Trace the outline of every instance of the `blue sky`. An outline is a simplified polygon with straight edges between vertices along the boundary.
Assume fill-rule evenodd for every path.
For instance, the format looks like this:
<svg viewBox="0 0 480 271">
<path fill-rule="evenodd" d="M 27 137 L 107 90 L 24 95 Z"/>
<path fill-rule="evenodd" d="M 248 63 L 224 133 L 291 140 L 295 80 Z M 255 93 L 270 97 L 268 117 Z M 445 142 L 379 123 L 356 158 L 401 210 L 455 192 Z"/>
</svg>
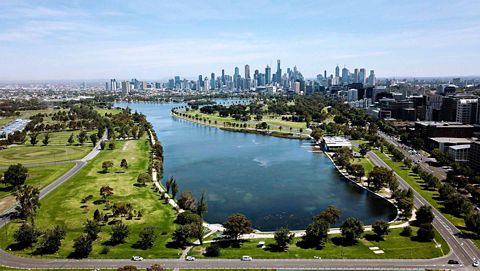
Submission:
<svg viewBox="0 0 480 271">
<path fill-rule="evenodd" d="M 193 1 L 174 0 L 164 1 L 75 1 L 28 1 L 0 0 L 0 80 L 53 79 L 86 79 L 121 78 L 160 79 L 176 75 L 188 77 L 220 72 L 223 67 L 231 75 L 235 66 L 250 64 L 252 71 L 257 68 L 263 70 L 266 64 L 274 66 L 279 57 L 283 67 L 296 65 L 305 76 L 312 77 L 326 69 L 332 74 L 336 65 L 374 69 L 378 76 L 433 76 L 480 75 L 480 1 L 407 0 L 403 1 L 283 1 L 279 0 Z"/>
</svg>

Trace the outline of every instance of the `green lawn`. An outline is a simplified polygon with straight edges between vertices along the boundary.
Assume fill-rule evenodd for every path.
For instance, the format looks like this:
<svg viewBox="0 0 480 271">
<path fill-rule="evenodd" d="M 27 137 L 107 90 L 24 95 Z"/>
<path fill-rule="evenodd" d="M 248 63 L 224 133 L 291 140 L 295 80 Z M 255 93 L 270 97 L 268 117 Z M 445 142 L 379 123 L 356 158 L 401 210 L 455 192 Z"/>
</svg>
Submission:
<svg viewBox="0 0 480 271">
<path fill-rule="evenodd" d="M 299 247 L 295 244 L 301 239 L 296 238 L 287 252 L 274 252 L 269 250 L 269 245 L 274 244 L 274 239 L 253 239 L 242 242 L 240 248 L 227 247 L 229 248 L 222 248 L 220 258 L 239 259 L 244 255 L 248 255 L 255 259 L 282 258 L 298 258 L 311 259 L 315 256 L 328 259 L 339 259 L 343 258 L 348 259 L 386 259 L 390 258 L 403 259 L 408 259 L 417 258 L 422 259 L 439 257 L 445 255 L 449 252 L 448 246 L 437 232 L 436 237 L 437 242 L 441 244 L 441 248 L 436 248 L 436 242 L 423 242 L 413 241 L 412 238 L 400 236 L 401 229 L 392 229 L 391 233 L 385 237 L 385 241 L 377 241 L 373 233 L 369 232 L 365 233 L 363 238 L 358 241 L 355 245 L 347 246 L 342 246 L 342 238 L 337 235 L 332 235 L 324 248 L 320 250 L 309 248 L 308 249 Z M 205 257 L 201 253 L 202 247 L 194 247 L 189 254 L 200 258 Z M 368 247 L 378 247 L 386 253 L 377 255 L 372 252 Z M 265 241 L 267 249 L 262 249 L 257 247 L 258 241 Z M 206 243 L 203 247 L 209 246 Z"/>
<path fill-rule="evenodd" d="M 369 177 L 368 176 L 368 174 L 373 170 L 374 164 L 366 157 L 362 157 L 364 158 L 353 158 L 352 163 L 357 164 L 361 164 L 363 167 L 365 171 L 365 176 Z"/>
<path fill-rule="evenodd" d="M 91 144 L 87 144 L 83 146 L 60 146 L 56 145 L 42 146 L 30 146 L 32 145 L 10 147 L 0 151 L 0 166 L 8 166 L 13 163 L 31 164 L 36 163 L 42 163 L 62 161 L 77 160 L 82 158 L 90 152 L 92 148 Z"/>
<path fill-rule="evenodd" d="M 388 165 L 414 189 L 425 199 L 433 206 L 437 209 L 442 212 L 444 216 L 456 226 L 464 227 L 465 225 L 463 218 L 457 217 L 453 215 L 443 212 L 444 208 L 442 203 L 438 199 L 438 191 L 425 189 L 423 186 L 423 181 L 417 174 L 413 173 L 410 169 L 406 169 L 402 162 L 395 162 L 391 160 L 389 156 L 383 153 L 378 150 L 372 150 L 378 156 Z"/>
<path fill-rule="evenodd" d="M 105 114 L 105 113 L 114 114 L 112 115 L 118 114 L 122 112 L 122 109 L 114 108 L 109 109 L 105 108 L 96 108 L 95 110 L 102 116 L 106 115 Z"/>
<path fill-rule="evenodd" d="M 73 167 L 74 163 L 67 163 L 63 164 L 55 164 L 46 166 L 32 167 L 28 167 L 28 176 L 26 182 L 26 184 L 34 186 L 40 188 L 42 188 L 49 184 L 55 180 L 60 177 Z M 3 182 L 0 186 L 0 198 L 3 198 L 11 193 L 11 188 L 9 185 L 7 188 Z M 2 169 L 0 172 L 0 177 L 4 173 L 6 169 Z"/>
<path fill-rule="evenodd" d="M 42 199 L 40 208 L 37 213 L 36 224 L 40 229 L 50 228 L 56 225 L 63 225 L 66 229 L 67 234 L 58 253 L 44 256 L 50 258 L 67 258 L 73 250 L 73 240 L 82 234 L 83 224 L 87 218 L 92 220 L 94 211 L 98 209 L 107 214 L 111 214 L 111 209 L 106 209 L 106 204 L 102 203 L 98 190 L 104 185 L 110 185 L 113 189 L 114 195 L 109 199 L 110 203 L 131 203 L 134 210 L 143 210 L 143 216 L 139 219 L 129 220 L 125 217 L 110 217 L 109 222 L 122 219 L 129 227 L 130 233 L 124 244 L 110 246 L 110 251 L 107 255 L 99 254 L 102 248 L 110 238 L 110 225 L 103 226 L 99 238 L 95 241 L 90 258 L 129 258 L 133 255 L 140 255 L 146 258 L 177 258 L 181 251 L 181 249 L 167 248 L 166 244 L 171 240 L 171 235 L 175 227 L 173 221 L 176 215 L 172 208 L 159 199 L 158 193 L 154 192 L 150 183 L 144 187 L 135 186 L 137 176 L 148 169 L 149 157 L 149 145 L 146 139 L 134 141 L 117 141 L 115 150 L 107 150 L 103 151 L 75 176 Z M 137 249 L 132 247 L 138 240 L 138 233 L 146 226 L 157 226 L 158 237 L 153 248 L 146 250 Z M 0 244 L 3 249 L 14 243 L 12 234 L 19 225 L 18 221 L 9 224 L 0 231 Z M 111 160 L 115 166 L 107 173 L 102 173 L 101 162 Z M 118 166 L 123 158 L 127 159 L 129 166 L 128 170 L 124 171 Z M 23 256 L 32 256 L 32 249 L 11 252 Z M 94 198 L 85 203 L 81 203 L 82 199 L 90 195 Z"/>
</svg>

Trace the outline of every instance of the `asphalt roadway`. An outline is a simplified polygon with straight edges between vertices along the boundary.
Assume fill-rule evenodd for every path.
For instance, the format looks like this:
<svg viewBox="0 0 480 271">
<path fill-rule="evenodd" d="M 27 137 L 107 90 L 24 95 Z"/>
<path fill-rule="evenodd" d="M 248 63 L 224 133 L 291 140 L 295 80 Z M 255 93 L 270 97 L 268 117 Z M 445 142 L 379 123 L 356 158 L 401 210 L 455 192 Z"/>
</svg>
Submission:
<svg viewBox="0 0 480 271">
<path fill-rule="evenodd" d="M 147 259 L 136 263 L 127 259 L 62 259 L 56 260 L 19 257 L 0 250 L 0 265 L 22 269 L 41 268 L 49 269 L 58 268 L 71 268 L 100 269 L 115 268 L 127 265 L 133 265 L 143 268 L 148 267 L 156 263 L 166 268 L 200 268 L 204 269 L 213 268 L 219 269 L 240 268 L 291 269 L 342 270 L 412 270 L 435 269 L 475 269 L 471 266 L 473 258 L 480 259 L 480 253 L 472 242 L 461 237 L 458 230 L 434 208 L 435 219 L 433 225 L 451 247 L 451 253 L 443 257 L 432 259 L 387 259 L 383 260 L 361 259 L 255 259 L 247 263 L 238 259 L 204 259 L 191 262 L 178 259 Z M 75 162 L 75 167 L 41 191 L 40 197 L 43 197 L 70 178 L 86 165 L 87 161 L 93 159 L 99 152 L 98 146 L 83 159 Z M 388 167 L 382 160 L 370 151 L 368 155 L 376 165 Z M 428 203 L 415 191 L 415 206 L 428 205 Z M 9 220 L 9 214 L 0 217 L 0 227 L 4 226 Z M 457 259 L 462 263 L 458 265 L 447 265 L 448 259 Z M 397 175 L 402 188 L 408 187 L 407 183 Z"/>
</svg>

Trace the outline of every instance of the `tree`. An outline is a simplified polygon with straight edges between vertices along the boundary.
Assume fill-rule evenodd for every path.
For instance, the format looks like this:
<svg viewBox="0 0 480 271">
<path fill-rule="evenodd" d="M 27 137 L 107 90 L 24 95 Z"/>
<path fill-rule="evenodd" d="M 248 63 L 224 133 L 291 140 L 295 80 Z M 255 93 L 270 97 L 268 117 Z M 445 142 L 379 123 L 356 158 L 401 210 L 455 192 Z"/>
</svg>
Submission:
<svg viewBox="0 0 480 271">
<path fill-rule="evenodd" d="M 23 222 L 16 232 L 14 234 L 14 238 L 17 243 L 22 247 L 32 247 L 33 244 L 36 243 L 40 234 L 39 232 L 34 226 L 27 222 Z"/>
<path fill-rule="evenodd" d="M 174 200 L 179 190 L 178 184 L 177 184 L 176 180 L 173 180 L 172 184 L 171 182 L 171 189 L 172 197 Z"/>
<path fill-rule="evenodd" d="M 97 141 L 98 143 L 98 138 L 96 134 L 91 134 L 89 137 L 94 147 L 95 145 L 96 147 Z"/>
<path fill-rule="evenodd" d="M 370 144 L 366 143 L 363 143 L 359 145 L 360 153 L 363 157 L 364 156 L 371 150 Z"/>
<path fill-rule="evenodd" d="M 115 147 L 115 142 L 109 142 L 108 146 L 109 150 L 114 150 L 116 146 Z"/>
<path fill-rule="evenodd" d="M 113 167 L 113 165 L 114 165 L 112 161 L 104 161 L 102 164 L 103 173 L 104 171 L 105 173 L 108 172 L 109 168 Z"/>
<path fill-rule="evenodd" d="M 103 220 L 103 216 L 102 215 L 98 209 L 97 208 L 94 212 L 93 219 L 97 222 L 101 222 Z"/>
<path fill-rule="evenodd" d="M 74 134 L 72 133 L 69 137 L 67 142 L 68 142 L 69 145 L 71 145 L 75 142 L 74 138 Z"/>
<path fill-rule="evenodd" d="M 378 191 L 389 184 L 396 181 L 392 171 L 388 169 L 383 167 L 379 167 L 375 166 L 371 172 L 369 173 L 368 182 L 368 186 L 372 188 L 372 190 L 377 191 Z"/>
<path fill-rule="evenodd" d="M 282 228 L 274 232 L 274 237 L 276 244 L 277 248 L 281 251 L 284 251 L 288 249 L 288 245 L 292 242 L 295 235 L 294 233 L 290 232 L 291 231 L 287 228 Z"/>
<path fill-rule="evenodd" d="M 419 241 L 428 242 L 433 240 L 435 236 L 435 231 L 434 233 L 433 226 L 429 223 L 425 223 L 427 224 L 421 224 L 417 232 L 417 237 Z"/>
<path fill-rule="evenodd" d="M 151 176 L 150 175 L 150 174 L 143 172 L 139 174 L 137 178 L 137 183 L 140 185 L 144 186 L 147 182 L 151 182 L 152 180 Z"/>
<path fill-rule="evenodd" d="M 37 136 L 38 138 L 38 133 L 31 133 L 30 136 L 30 141 L 31 145 L 35 146 L 38 142 Z"/>
<path fill-rule="evenodd" d="M 347 218 L 340 228 L 342 236 L 349 242 L 355 242 L 358 237 L 363 233 L 364 229 L 363 230 L 363 225 L 357 218 L 351 217 Z"/>
<path fill-rule="evenodd" d="M 407 168 L 411 168 L 412 164 L 412 160 L 408 158 L 405 158 L 403 161 L 404 164 Z"/>
<path fill-rule="evenodd" d="M 401 236 L 410 237 L 412 234 L 412 228 L 409 226 L 405 226 L 400 234 Z"/>
<path fill-rule="evenodd" d="M 467 214 L 464 219 L 465 220 L 465 224 L 467 228 L 478 236 L 480 236 L 480 215 L 478 212 L 474 211 Z"/>
<path fill-rule="evenodd" d="M 154 264 L 150 267 L 147 267 L 146 271 L 161 271 L 166 270 L 158 264 Z"/>
<path fill-rule="evenodd" d="M 80 144 L 80 145 L 84 145 L 83 144 L 85 141 L 87 137 L 87 135 L 86 131 L 84 131 L 82 130 L 77 136 L 78 140 Z"/>
<path fill-rule="evenodd" d="M 73 245 L 75 257 L 80 258 L 85 258 L 91 253 L 92 249 L 92 241 L 88 235 L 86 234 L 82 234 L 81 236 L 74 240 L 74 245 Z"/>
<path fill-rule="evenodd" d="M 202 192 L 200 200 L 196 208 L 197 214 L 201 217 L 203 217 L 203 214 L 207 212 L 208 210 L 208 206 L 206 202 L 205 196 L 205 192 Z"/>
<path fill-rule="evenodd" d="M 138 242 L 139 247 L 145 250 L 150 248 L 153 247 L 154 244 L 157 237 L 156 228 L 152 226 L 145 226 L 139 234 L 140 239 Z"/>
<path fill-rule="evenodd" d="M 376 220 L 372 225 L 373 232 L 378 236 L 378 237 L 383 239 L 383 236 L 388 234 L 390 232 L 388 223 L 382 220 Z"/>
<path fill-rule="evenodd" d="M 27 185 L 23 185 L 18 188 L 14 193 L 14 194 L 18 203 L 16 210 L 18 212 L 19 216 L 25 219 L 30 219 L 33 226 L 34 224 L 34 217 L 36 213 L 37 208 L 40 206 L 39 197 L 40 192 L 38 188 L 31 186 Z"/>
<path fill-rule="evenodd" d="M 320 220 L 322 219 L 329 223 L 330 225 L 334 225 L 337 221 L 341 215 L 341 210 L 334 206 L 328 206 L 327 208 L 314 217 L 314 220 Z"/>
<path fill-rule="evenodd" d="M 128 170 L 128 163 L 126 159 L 122 159 L 120 165 L 120 167 L 126 170 L 127 168 Z"/>
<path fill-rule="evenodd" d="M 323 248 L 327 242 L 328 236 L 328 231 L 330 227 L 330 223 L 322 218 L 314 218 L 313 222 L 307 226 L 305 234 L 302 238 L 304 244 L 310 247 Z"/>
<path fill-rule="evenodd" d="M 240 236 L 240 235 L 249 233 L 253 231 L 251 222 L 245 215 L 237 213 L 238 214 L 234 214 L 227 218 L 227 219 L 223 224 L 224 229 L 225 227 L 224 234 L 225 235 L 232 239 L 237 240 Z"/>
<path fill-rule="evenodd" d="M 127 225 L 122 222 L 114 224 L 111 228 L 111 237 L 110 241 L 114 244 L 119 244 L 124 242 L 124 239 L 128 237 L 129 233 L 129 229 Z"/>
<path fill-rule="evenodd" d="M 220 256 L 221 252 L 221 249 L 219 245 L 214 243 L 212 243 L 206 248 L 205 252 L 205 256 L 210 257 L 216 257 Z"/>
<path fill-rule="evenodd" d="M 433 214 L 431 206 L 422 205 L 417 211 L 416 214 L 416 220 L 419 224 L 432 223 L 434 218 L 434 214 Z"/>
<path fill-rule="evenodd" d="M 463 196 L 457 193 L 453 193 L 448 199 L 444 201 L 444 205 L 446 209 L 447 210 L 451 213 L 458 216 L 468 213 L 473 210 L 473 207 L 470 201 L 469 201 Z"/>
<path fill-rule="evenodd" d="M 46 133 L 43 140 L 42 141 L 43 145 L 47 146 L 49 144 L 50 134 L 48 133 Z"/>
<path fill-rule="evenodd" d="M 41 243 L 37 250 L 38 250 L 39 253 L 44 254 L 50 254 L 54 253 L 58 251 L 61 245 L 61 241 L 65 238 L 65 232 L 64 228 L 60 226 L 57 226 L 52 229 L 50 229 L 44 232 Z"/>
<path fill-rule="evenodd" d="M 184 212 L 178 214 L 176 220 L 175 218 L 175 223 L 182 225 L 192 224 L 195 223 L 200 223 L 202 222 L 202 218 L 199 215 L 188 210 Z"/>
<path fill-rule="evenodd" d="M 28 169 L 21 164 L 18 164 L 14 165 L 10 165 L 3 175 L 5 184 L 16 187 L 24 184 L 26 179 L 28 176 Z"/>
<path fill-rule="evenodd" d="M 104 200 L 105 200 L 109 199 L 107 198 L 113 195 L 114 194 L 113 192 L 113 188 L 109 187 L 111 186 L 105 185 L 100 188 L 100 192 L 99 192 L 101 196 L 102 196 Z"/>
<path fill-rule="evenodd" d="M 101 150 L 105 150 L 106 143 L 103 139 L 100 143 L 100 148 Z"/>
<path fill-rule="evenodd" d="M 193 212 L 196 212 L 196 200 L 192 193 L 190 191 L 186 191 L 181 193 L 180 198 L 178 201 L 178 205 L 181 206 L 179 207 L 185 210 L 189 210 Z"/>
<path fill-rule="evenodd" d="M 125 266 L 117 268 L 117 271 L 136 271 L 139 269 L 136 266 L 128 265 Z"/>
<path fill-rule="evenodd" d="M 166 190 L 167 190 L 166 192 L 167 194 L 170 193 L 170 190 L 173 183 L 176 182 L 173 176 L 169 178 L 166 182 Z"/>
<path fill-rule="evenodd" d="M 347 172 L 352 175 L 359 179 L 365 175 L 365 171 L 363 166 L 360 164 L 348 164 L 346 168 Z"/>
<path fill-rule="evenodd" d="M 182 226 L 178 227 L 177 228 L 174 232 L 172 238 L 175 244 L 179 247 L 185 247 L 188 243 L 188 238 L 190 237 L 191 227 L 190 225 L 180 225 Z"/>
<path fill-rule="evenodd" d="M 98 234 L 101 230 L 99 225 L 96 221 L 87 219 L 87 220 L 84 224 L 84 233 L 87 234 L 92 241 L 97 239 L 98 235 Z"/>
</svg>

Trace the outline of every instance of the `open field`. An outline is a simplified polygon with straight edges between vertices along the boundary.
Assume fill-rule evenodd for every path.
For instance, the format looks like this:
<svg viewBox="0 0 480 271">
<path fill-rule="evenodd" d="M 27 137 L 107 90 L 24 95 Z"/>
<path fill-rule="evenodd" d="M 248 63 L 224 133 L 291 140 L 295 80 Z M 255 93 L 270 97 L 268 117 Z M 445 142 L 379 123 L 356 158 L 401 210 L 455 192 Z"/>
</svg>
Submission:
<svg viewBox="0 0 480 271">
<path fill-rule="evenodd" d="M 463 218 L 457 217 L 451 214 L 445 213 L 443 203 L 439 202 L 438 195 L 439 197 L 438 191 L 425 189 L 423 185 L 423 180 L 416 174 L 411 171 L 411 169 L 406 169 L 402 162 L 393 162 L 388 155 L 383 153 L 378 150 L 372 150 L 378 156 L 388 165 L 400 176 L 414 189 L 433 206 L 437 209 L 442 212 L 445 217 L 456 226 L 464 227 L 465 225 Z"/>
<path fill-rule="evenodd" d="M 374 164 L 366 157 L 362 157 L 364 158 L 353 158 L 352 163 L 355 164 L 361 164 L 363 167 L 365 171 L 365 176 L 368 177 L 368 174 L 373 170 Z"/>
<path fill-rule="evenodd" d="M 54 146 L 56 145 L 48 146 L 33 146 L 29 145 L 23 146 L 14 146 L 0 151 L 0 166 L 8 166 L 13 163 L 29 164 L 54 162 L 61 161 L 77 160 L 82 158 L 91 151 L 92 147 L 90 143 L 83 146 Z"/>
<path fill-rule="evenodd" d="M 28 169 L 28 175 L 27 179 L 25 183 L 39 188 L 40 189 L 44 187 L 63 175 L 70 169 L 75 165 L 72 163 L 66 163 L 64 164 L 54 164 L 46 166 L 30 167 Z M 2 198 L 10 194 L 11 194 L 11 187 L 7 187 L 3 182 L 0 186 L 0 198 Z M 6 169 L 0 169 L 0 176 L 4 173 Z"/>
<path fill-rule="evenodd" d="M 106 115 L 104 114 L 106 113 L 116 115 L 114 114 L 118 114 L 122 112 L 122 110 L 117 108 L 105 109 L 107 108 L 96 108 L 95 110 L 102 116 Z"/>
<path fill-rule="evenodd" d="M 338 235 L 332 235 L 324 248 L 319 250 L 312 248 L 301 248 L 295 244 L 301 239 L 296 238 L 289 248 L 288 252 L 279 252 L 271 251 L 270 247 L 274 244 L 274 239 L 257 239 L 247 240 L 241 244 L 239 248 L 226 247 L 221 249 L 221 254 L 218 258 L 239 259 L 244 255 L 252 256 L 255 259 L 284 258 L 313 259 L 315 256 L 327 259 L 361 259 L 389 259 L 387 258 L 406 259 L 418 258 L 420 259 L 433 258 L 445 255 L 449 252 L 448 245 L 437 232 L 436 239 L 439 244 L 441 244 L 441 248 L 437 248 L 435 242 L 423 242 L 413 241 L 411 237 L 400 236 L 401 229 L 392 229 L 390 234 L 382 241 L 378 241 L 372 232 L 365 233 L 363 238 L 358 240 L 355 245 L 342 245 L 342 238 Z M 189 254 L 200 258 L 205 257 L 201 253 L 201 247 L 194 247 Z M 386 253 L 375 255 L 368 247 L 378 247 Z M 257 246 L 259 241 L 265 241 L 267 248 L 263 249 Z"/>
<path fill-rule="evenodd" d="M 50 228 L 56 225 L 61 225 L 65 227 L 67 235 L 60 249 L 56 254 L 42 256 L 50 258 L 66 258 L 70 256 L 73 250 L 73 240 L 82 234 L 83 224 L 87 219 L 93 219 L 93 212 L 97 209 L 110 216 L 108 222 L 121 220 L 129 226 L 130 233 L 123 244 L 119 244 L 114 246 L 109 244 L 111 225 L 103 225 L 98 238 L 93 244 L 93 248 L 90 258 L 129 258 L 133 255 L 139 255 L 148 258 L 177 258 L 182 250 L 166 247 L 171 238 L 174 227 L 175 212 L 159 198 L 158 193 L 154 192 L 150 184 L 143 187 L 135 185 L 137 176 L 148 169 L 149 157 L 149 145 L 146 139 L 134 141 L 116 141 L 116 150 L 104 150 L 84 168 L 68 181 L 42 199 L 37 215 L 36 224 L 40 229 Z M 113 194 L 108 200 L 110 204 L 119 203 L 130 203 L 135 211 L 142 211 L 142 218 L 113 217 L 104 200 L 99 194 L 99 190 L 103 185 L 108 185 L 113 188 Z M 139 232 L 146 226 L 155 226 L 158 234 L 154 247 L 147 250 L 135 248 Z M 19 225 L 19 221 L 14 221 L 2 229 L 0 235 L 0 244 L 4 249 L 14 243 L 12 234 Z M 19 255 L 28 257 L 32 256 L 33 248 L 11 252 Z M 105 173 L 102 169 L 102 161 L 112 161 L 115 166 Z M 127 170 L 120 169 L 119 163 L 123 158 L 127 159 L 129 166 Z M 110 251 L 106 254 L 100 253 L 104 246 L 109 247 Z M 88 195 L 92 195 L 92 199 L 82 202 Z"/>
</svg>

